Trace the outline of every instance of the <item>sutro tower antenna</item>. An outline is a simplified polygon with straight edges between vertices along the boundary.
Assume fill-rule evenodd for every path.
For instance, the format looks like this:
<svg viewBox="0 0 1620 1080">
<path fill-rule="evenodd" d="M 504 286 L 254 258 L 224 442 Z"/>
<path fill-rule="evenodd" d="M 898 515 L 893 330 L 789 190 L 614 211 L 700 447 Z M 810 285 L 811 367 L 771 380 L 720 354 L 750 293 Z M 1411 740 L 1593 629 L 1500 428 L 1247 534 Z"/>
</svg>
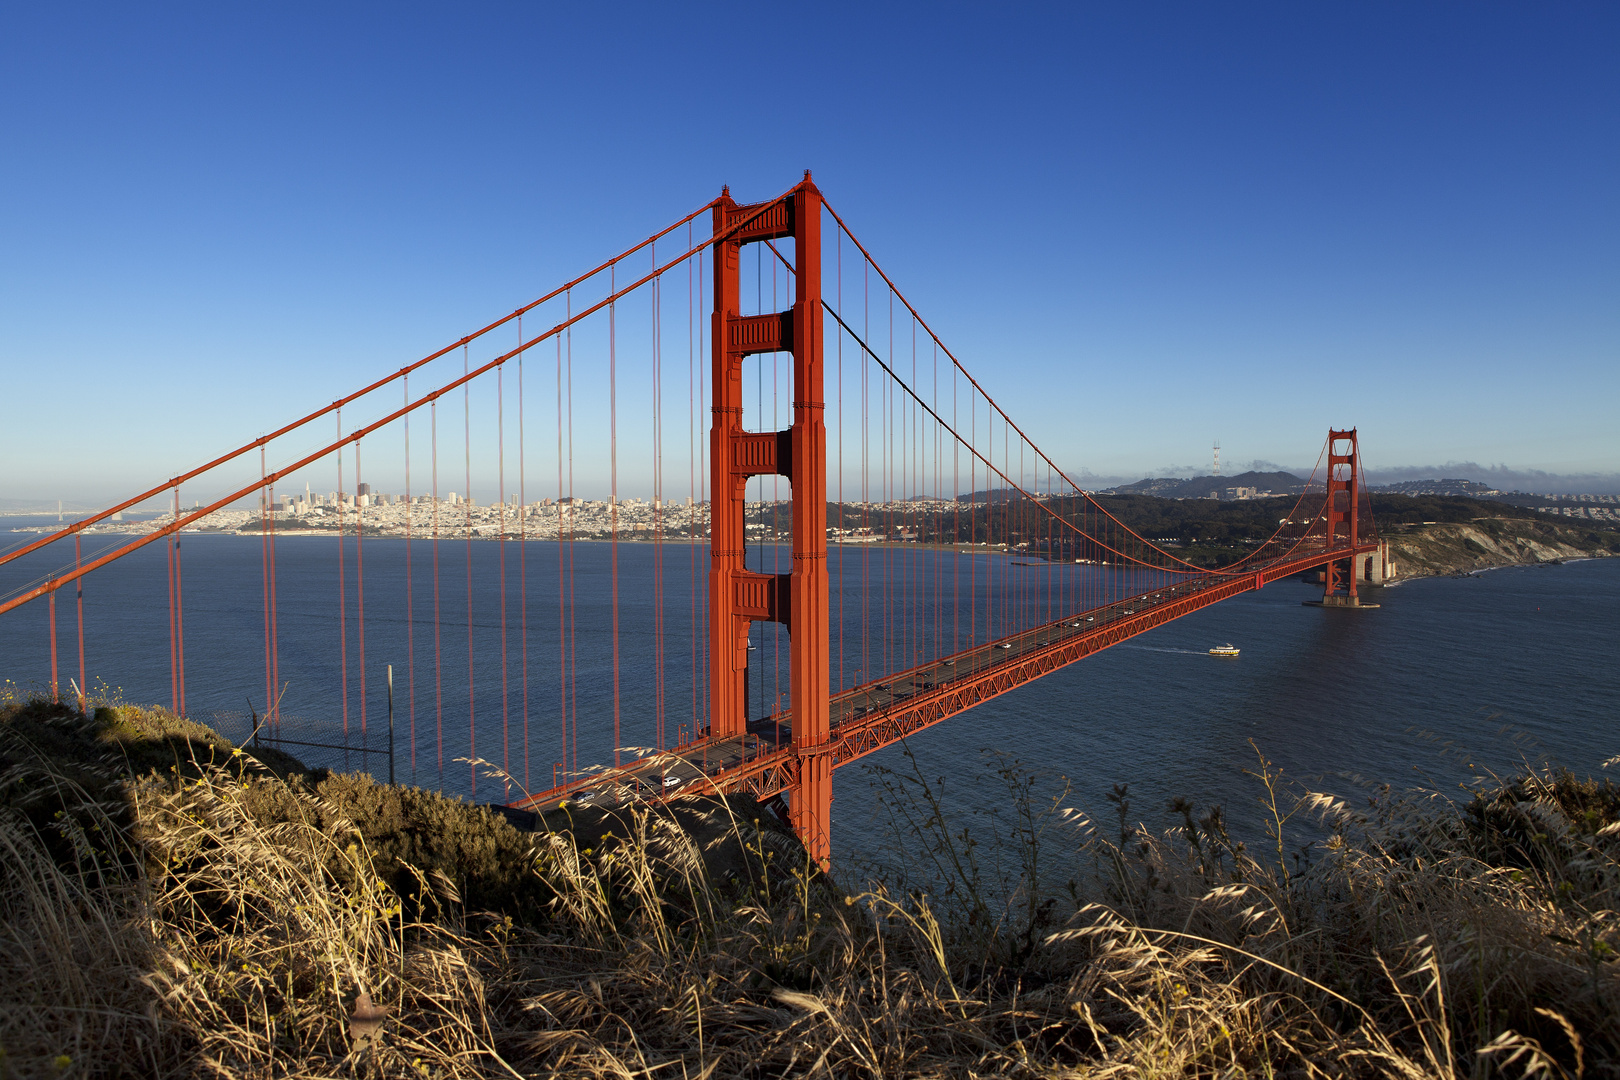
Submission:
<svg viewBox="0 0 1620 1080">
<path fill-rule="evenodd" d="M 1213 452 L 1213 476 L 1220 476 L 1220 445 L 1218 439 L 1214 441 Z"/>
</svg>

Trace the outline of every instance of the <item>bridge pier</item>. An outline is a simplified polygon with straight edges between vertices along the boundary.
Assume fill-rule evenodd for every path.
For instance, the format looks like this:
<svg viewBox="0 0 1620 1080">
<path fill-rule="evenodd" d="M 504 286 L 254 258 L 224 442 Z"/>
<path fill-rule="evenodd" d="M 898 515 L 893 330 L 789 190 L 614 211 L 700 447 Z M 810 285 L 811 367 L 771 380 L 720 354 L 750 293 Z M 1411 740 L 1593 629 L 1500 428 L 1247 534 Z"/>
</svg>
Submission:
<svg viewBox="0 0 1620 1080">
<path fill-rule="evenodd" d="M 1364 602 L 1357 596 L 1335 595 L 1326 595 L 1320 600 L 1303 601 L 1306 606 L 1314 606 L 1328 608 L 1364 609 L 1376 609 L 1382 605 L 1376 603 Z"/>
</svg>

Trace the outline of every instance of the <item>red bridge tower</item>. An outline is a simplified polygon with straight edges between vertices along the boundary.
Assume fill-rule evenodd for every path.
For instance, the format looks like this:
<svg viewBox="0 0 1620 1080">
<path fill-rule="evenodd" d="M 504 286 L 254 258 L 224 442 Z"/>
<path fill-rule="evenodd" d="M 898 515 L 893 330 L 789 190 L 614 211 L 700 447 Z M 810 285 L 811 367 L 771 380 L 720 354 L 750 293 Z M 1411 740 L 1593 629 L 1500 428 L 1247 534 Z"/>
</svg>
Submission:
<svg viewBox="0 0 1620 1080">
<path fill-rule="evenodd" d="M 1328 458 L 1326 499 L 1324 512 L 1326 520 L 1326 543 L 1331 547 L 1340 541 L 1340 536 L 1353 549 L 1359 542 L 1359 454 L 1356 428 L 1344 431 L 1330 430 L 1327 451 Z M 1362 607 L 1357 590 L 1356 558 L 1353 554 L 1345 559 L 1330 562 L 1324 568 L 1323 606 Z M 1346 493 L 1341 502 L 1339 492 Z"/>
<path fill-rule="evenodd" d="M 830 628 L 826 534 L 826 436 L 824 418 L 821 265 L 822 198 L 806 170 L 804 181 L 776 202 L 738 206 L 725 190 L 714 210 L 714 283 L 711 466 L 709 617 L 711 734 L 720 738 L 745 735 L 747 638 L 753 620 L 785 624 L 790 636 L 792 736 L 799 777 L 791 796 L 791 823 L 813 857 L 824 866 L 828 863 L 832 766 L 829 754 Z M 791 572 L 779 575 L 761 574 L 745 568 L 745 490 L 749 477 L 776 474 L 789 478 L 792 501 Z M 749 432 L 743 426 L 742 362 L 750 354 L 780 351 L 793 354 L 793 424 L 785 431 Z M 741 316 L 739 272 L 742 246 L 781 238 L 794 240 L 795 300 L 790 311 Z"/>
</svg>

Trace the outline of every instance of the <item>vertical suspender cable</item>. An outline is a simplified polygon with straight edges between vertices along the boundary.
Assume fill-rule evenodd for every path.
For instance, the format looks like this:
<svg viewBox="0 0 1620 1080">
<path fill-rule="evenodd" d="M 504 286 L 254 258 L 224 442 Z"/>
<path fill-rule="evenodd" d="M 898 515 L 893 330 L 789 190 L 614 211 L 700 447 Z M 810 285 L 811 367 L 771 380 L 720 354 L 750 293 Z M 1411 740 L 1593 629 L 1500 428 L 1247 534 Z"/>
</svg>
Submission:
<svg viewBox="0 0 1620 1080">
<path fill-rule="evenodd" d="M 528 624 L 526 611 L 527 591 L 526 564 L 527 543 L 526 526 L 529 509 L 526 496 L 524 381 L 524 354 L 520 353 L 518 359 L 519 479 L 518 507 L 519 523 L 520 589 L 520 677 L 522 688 L 522 727 L 524 782 L 525 791 L 533 790 L 530 775 L 529 691 L 527 634 Z M 520 347 L 522 343 L 522 323 L 520 315 L 518 322 L 518 335 Z"/>
<path fill-rule="evenodd" d="M 914 661 L 919 662 L 927 644 L 926 625 L 926 582 L 922 543 L 924 539 L 924 520 L 914 515 L 908 515 L 908 521 L 914 525 L 916 547 L 912 548 L 913 603 L 915 607 L 912 657 L 908 659 L 908 667 Z M 910 450 L 912 463 L 911 474 L 911 494 L 914 499 L 925 498 L 926 465 L 922 455 L 921 414 L 914 399 L 908 405 L 911 424 Z M 916 339 L 916 319 L 912 318 L 912 387 L 917 388 Z"/>
<path fill-rule="evenodd" d="M 363 533 L 364 523 L 363 512 L 365 504 L 361 498 L 369 499 L 369 494 L 361 497 L 361 444 L 356 440 L 355 446 L 356 483 L 356 530 L 357 633 L 361 727 L 362 756 L 364 761 L 368 752 L 367 733 L 367 687 L 365 649 L 365 598 L 363 572 Z"/>
<path fill-rule="evenodd" d="M 898 662 L 904 613 L 901 576 L 897 567 L 902 557 L 891 544 L 896 532 L 894 507 L 899 497 L 897 482 L 898 469 L 896 455 L 895 380 L 886 376 L 881 381 L 883 393 L 882 411 L 883 507 L 885 610 L 885 674 L 894 674 L 901 666 Z M 888 329 L 886 358 L 891 370 L 895 364 L 892 293 L 888 297 Z"/>
<path fill-rule="evenodd" d="M 504 365 L 497 367 L 497 476 L 498 518 L 497 549 L 500 597 L 499 603 L 502 701 L 503 791 L 510 798 L 510 752 L 507 628 L 506 609 L 507 602 L 505 544 L 505 511 L 507 495 L 504 480 Z"/>
<path fill-rule="evenodd" d="M 175 619 L 178 678 L 179 711 L 182 716 L 188 715 L 186 688 L 184 620 L 182 550 L 182 533 L 177 529 L 174 535 L 174 561 Z M 176 518 L 178 522 L 180 493 L 177 486 L 174 491 Z"/>
<path fill-rule="evenodd" d="M 653 364 L 653 479 L 654 653 L 655 715 L 657 731 L 657 746 L 661 751 L 666 745 L 665 661 L 663 553 L 662 547 L 663 509 L 662 441 L 663 437 L 662 395 L 661 282 L 656 277 L 651 284 Z"/>
<path fill-rule="evenodd" d="M 900 408 L 899 426 L 900 448 L 897 460 L 900 471 L 900 482 L 896 497 L 901 507 L 899 530 L 902 536 L 912 519 L 910 514 L 911 498 L 915 493 L 914 476 L 916 461 L 914 442 L 915 424 L 910 399 L 896 394 L 895 398 Z M 901 575 L 902 621 L 901 646 L 896 665 L 898 669 L 910 669 L 917 653 L 915 554 L 911 545 L 902 545 L 897 552 Z M 915 356 L 913 347 L 911 378 L 915 387 Z"/>
<path fill-rule="evenodd" d="M 709 506 L 707 485 L 709 464 L 707 439 L 699 437 L 697 441 L 697 505 Z M 709 662 L 707 634 L 699 634 L 693 646 L 698 655 L 698 684 L 706 686 Z M 697 257 L 696 274 L 697 293 L 696 312 L 706 311 L 705 276 L 703 255 L 701 251 Z M 696 394 L 699 420 L 706 414 L 702 404 L 707 400 L 705 388 L 705 364 L 698 362 L 696 366 Z M 708 730 L 708 695 L 695 691 L 698 710 L 694 717 L 694 727 L 698 730 Z M 705 319 L 697 317 L 696 322 L 696 356 L 701 357 L 707 355 L 705 347 Z M 694 584 L 701 623 L 706 626 L 709 617 L 707 589 L 697 590 Z"/>
<path fill-rule="evenodd" d="M 870 469 L 869 350 L 863 349 L 861 356 L 861 402 L 862 422 L 861 485 L 863 541 L 870 541 Z M 862 667 L 861 673 L 869 683 L 874 673 L 870 661 L 870 544 L 863 542 L 861 549 L 861 584 L 860 599 Z M 863 340 L 870 341 L 869 263 L 863 260 Z"/>
<path fill-rule="evenodd" d="M 621 745 L 619 601 L 618 562 L 618 517 L 616 419 L 616 301 L 609 304 L 609 334 L 610 356 L 609 370 L 610 428 L 610 531 L 612 670 L 614 757 L 616 767 L 622 763 Z M 616 294 L 616 263 L 610 269 L 610 291 Z"/>
<path fill-rule="evenodd" d="M 838 413 L 837 422 L 837 495 L 838 514 L 837 525 L 841 536 L 846 531 L 844 498 L 842 488 L 844 469 L 843 457 L 844 445 L 843 424 L 844 418 L 842 350 L 844 332 L 841 323 L 838 329 L 836 352 Z M 844 668 L 844 566 L 847 547 L 841 545 L 838 549 L 838 637 L 837 641 L 838 671 L 837 687 L 841 690 L 846 687 Z M 836 283 L 839 311 L 843 311 L 842 284 L 842 231 L 835 233 L 837 242 L 836 261 Z"/>
<path fill-rule="evenodd" d="M 430 439 L 431 461 L 433 603 L 434 667 L 437 767 L 441 785 L 443 781 L 443 714 L 440 570 L 439 549 L 440 527 L 439 523 L 440 507 L 439 488 L 437 475 L 436 398 L 430 401 Z"/>
<path fill-rule="evenodd" d="M 477 767 L 470 762 L 476 759 L 476 728 L 472 567 L 472 527 L 471 512 L 473 500 L 470 477 L 470 383 L 464 383 L 464 481 L 466 486 L 463 498 L 464 535 L 468 674 L 468 692 L 469 768 L 471 791 L 476 797 Z M 464 377 L 471 371 L 467 346 L 464 345 Z"/>
<path fill-rule="evenodd" d="M 564 769 L 569 769 L 568 736 L 568 707 L 566 611 L 566 585 L 564 551 L 564 531 L 566 524 L 566 516 L 573 508 L 564 502 L 563 469 L 564 465 L 562 336 L 558 336 L 556 343 L 557 464 L 557 542 L 559 675 L 558 680 L 559 694 L 560 752 Z"/>
<path fill-rule="evenodd" d="M 690 690 L 691 702 L 688 716 L 692 738 L 697 736 L 699 725 L 698 691 L 700 674 L 698 665 L 697 536 L 694 522 L 697 509 L 696 468 L 697 420 L 697 402 L 695 376 L 696 354 L 694 347 L 695 318 L 693 281 L 694 265 L 692 257 L 687 258 L 688 321 L 688 370 L 689 404 L 688 426 L 689 444 L 689 490 L 685 520 L 689 547 L 690 617 L 689 628 Z M 693 227 L 688 222 L 688 251 L 692 247 Z"/>
<path fill-rule="evenodd" d="M 60 701 L 58 666 L 58 639 L 56 621 L 56 589 L 52 588 L 48 595 L 48 625 L 50 641 L 50 686 L 52 702 Z"/>
<path fill-rule="evenodd" d="M 271 684 L 274 694 L 267 706 L 273 724 L 279 727 L 279 708 L 281 693 L 281 684 L 279 678 L 279 644 L 276 553 L 275 484 L 272 480 L 269 491 L 269 499 L 271 510 L 269 519 L 269 622 Z"/>
<path fill-rule="evenodd" d="M 273 686 L 270 655 L 269 584 L 268 537 L 266 521 L 266 489 L 261 486 L 259 494 L 261 545 L 261 592 L 262 652 L 264 665 L 265 713 L 269 713 L 273 696 Z M 261 484 L 266 477 L 266 448 L 261 444 L 260 448 L 261 466 Z"/>
<path fill-rule="evenodd" d="M 661 491 L 658 474 L 660 433 L 659 399 L 661 392 L 658 349 L 659 337 L 658 281 L 656 277 L 649 285 L 652 402 L 651 407 L 652 443 L 653 585 L 652 594 L 653 668 L 653 693 L 654 747 L 664 750 L 664 724 L 662 684 L 662 594 L 661 565 L 658 532 L 660 521 L 660 505 Z M 656 272 L 655 246 L 652 255 L 652 267 Z"/>
<path fill-rule="evenodd" d="M 336 506 L 338 522 L 338 582 L 339 600 L 340 672 L 344 745 L 348 746 L 349 720 L 349 707 L 347 651 L 346 592 L 346 555 L 343 537 L 343 505 L 345 500 L 341 440 L 341 407 L 336 412 L 337 433 L 339 441 L 336 457 L 338 488 L 336 495 Z M 345 751 L 345 767 L 347 767 L 347 751 Z"/>
<path fill-rule="evenodd" d="M 168 593 L 171 664 L 171 710 L 178 715 L 180 711 L 178 684 L 178 657 L 175 591 L 174 534 L 170 533 L 167 543 Z M 179 519 L 178 494 L 176 489 L 174 501 L 174 512 L 176 523 Z"/>
<path fill-rule="evenodd" d="M 976 485 L 978 455 L 970 455 L 969 512 L 969 537 L 973 546 L 970 550 L 970 630 L 968 640 L 969 646 L 977 643 L 979 628 L 977 621 L 978 597 L 978 502 Z M 977 391 L 970 392 L 970 443 L 976 446 L 978 438 L 977 429 Z"/>
<path fill-rule="evenodd" d="M 932 510 L 928 487 L 929 467 L 925 421 L 919 395 L 911 403 L 913 472 L 913 496 L 924 510 L 920 515 L 913 515 L 916 546 L 913 553 L 913 572 L 916 583 L 914 592 L 916 605 L 916 653 L 919 662 L 932 653 L 929 611 L 930 593 L 928 575 L 929 561 L 926 557 L 927 526 Z M 915 351 L 915 320 L 913 320 L 913 384 L 918 386 Z"/>
<path fill-rule="evenodd" d="M 562 335 L 557 335 L 557 609 L 557 724 L 561 725 L 561 745 L 562 767 L 569 768 L 569 636 L 567 632 L 567 609 L 563 606 L 567 590 L 564 586 L 564 564 L 562 560 L 562 532 L 567 505 L 562 502 Z"/>
<path fill-rule="evenodd" d="M 568 540 L 568 650 L 569 669 L 567 683 L 569 699 L 569 722 L 573 768 L 578 771 L 578 722 L 577 631 L 576 627 L 577 609 L 574 540 L 574 465 L 572 411 L 572 327 L 567 330 L 566 354 L 567 358 L 568 490 L 570 509 Z M 571 319 L 571 289 L 565 299 Z"/>
<path fill-rule="evenodd" d="M 78 633 L 79 689 L 79 710 L 86 711 L 88 687 L 86 676 L 83 594 L 83 576 L 75 579 Z M 75 533 L 75 569 L 79 570 L 82 566 L 81 536 Z"/>
<path fill-rule="evenodd" d="M 405 484 L 405 533 L 406 537 L 405 554 L 405 608 L 407 636 L 407 691 L 411 771 L 415 781 L 417 745 L 414 685 L 414 579 L 412 565 L 414 503 L 411 482 L 411 464 L 409 430 L 410 413 L 404 416 Z M 409 405 L 408 373 L 404 378 L 403 389 L 404 404 Z"/>
</svg>

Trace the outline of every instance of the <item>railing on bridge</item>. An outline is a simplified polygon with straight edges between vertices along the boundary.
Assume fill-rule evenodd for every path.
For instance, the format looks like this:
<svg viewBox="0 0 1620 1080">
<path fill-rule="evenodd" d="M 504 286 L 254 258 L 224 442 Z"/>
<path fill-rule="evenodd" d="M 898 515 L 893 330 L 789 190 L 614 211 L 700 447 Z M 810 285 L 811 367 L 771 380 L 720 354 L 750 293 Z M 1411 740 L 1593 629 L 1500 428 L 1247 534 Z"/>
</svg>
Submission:
<svg viewBox="0 0 1620 1080">
<path fill-rule="evenodd" d="M 736 791 L 785 801 L 798 832 L 825 862 L 833 769 L 1162 622 L 1285 576 L 1325 566 L 1327 604 L 1357 603 L 1353 557 L 1369 554 L 1355 431 L 1331 431 L 1322 462 L 1275 533 L 1228 567 L 1200 567 L 1124 526 L 1027 436 L 923 319 L 807 177 L 775 200 L 739 206 L 728 192 L 621 254 L 468 336 L 201 466 L 0 554 L 0 625 L 18 676 L 30 669 L 44 694 L 85 700 L 87 675 L 107 674 L 137 701 L 166 693 L 173 710 L 203 716 L 250 707 L 264 737 L 371 748 L 385 711 L 383 670 L 394 667 L 404 778 L 472 795 L 535 803 L 592 792 Z M 72 620 L 57 610 L 71 586 Z"/>
</svg>

